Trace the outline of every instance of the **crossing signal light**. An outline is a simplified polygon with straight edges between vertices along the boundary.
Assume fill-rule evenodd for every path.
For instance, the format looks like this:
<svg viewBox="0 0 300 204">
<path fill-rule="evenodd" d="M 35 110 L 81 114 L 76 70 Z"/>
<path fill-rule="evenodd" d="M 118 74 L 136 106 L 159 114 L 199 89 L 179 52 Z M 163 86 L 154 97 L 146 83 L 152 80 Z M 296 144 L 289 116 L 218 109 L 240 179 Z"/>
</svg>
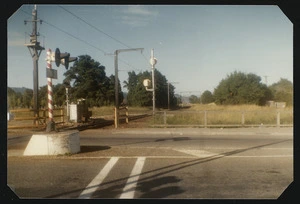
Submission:
<svg viewBox="0 0 300 204">
<path fill-rule="evenodd" d="M 70 53 L 64 52 L 66 53 L 60 53 L 60 52 L 59 48 L 56 48 L 55 53 L 55 62 L 57 67 L 59 67 L 60 64 L 64 65 L 67 70 L 69 66 L 69 62 L 72 62 L 77 60 L 77 57 L 70 57 Z"/>
</svg>

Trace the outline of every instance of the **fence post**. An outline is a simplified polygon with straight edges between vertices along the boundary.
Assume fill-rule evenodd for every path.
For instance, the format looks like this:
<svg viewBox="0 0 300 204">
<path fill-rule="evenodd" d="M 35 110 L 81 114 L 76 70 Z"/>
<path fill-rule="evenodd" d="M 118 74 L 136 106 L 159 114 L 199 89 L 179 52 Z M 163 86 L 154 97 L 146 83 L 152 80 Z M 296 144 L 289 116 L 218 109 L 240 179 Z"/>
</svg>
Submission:
<svg viewBox="0 0 300 204">
<path fill-rule="evenodd" d="M 129 119 L 128 106 L 126 106 L 126 124 L 130 123 L 129 122 Z"/>
<path fill-rule="evenodd" d="M 61 118 L 61 122 L 65 123 L 64 122 L 64 108 L 62 108 L 60 112 Z"/>
<path fill-rule="evenodd" d="M 115 107 L 114 110 L 114 118 L 115 128 L 118 128 L 118 124 L 117 119 L 118 121 L 117 113 L 118 115 L 117 107 Z"/>
<path fill-rule="evenodd" d="M 280 127 L 280 111 L 277 111 L 277 127 Z"/>
<path fill-rule="evenodd" d="M 204 127 L 207 128 L 207 111 L 205 109 L 204 114 Z"/>
<path fill-rule="evenodd" d="M 164 111 L 164 124 L 166 127 L 166 121 L 167 123 L 166 116 L 166 111 Z"/>
<path fill-rule="evenodd" d="M 243 110 L 242 113 L 242 122 L 241 120 L 242 126 L 244 126 L 245 122 L 245 115 Z"/>
</svg>

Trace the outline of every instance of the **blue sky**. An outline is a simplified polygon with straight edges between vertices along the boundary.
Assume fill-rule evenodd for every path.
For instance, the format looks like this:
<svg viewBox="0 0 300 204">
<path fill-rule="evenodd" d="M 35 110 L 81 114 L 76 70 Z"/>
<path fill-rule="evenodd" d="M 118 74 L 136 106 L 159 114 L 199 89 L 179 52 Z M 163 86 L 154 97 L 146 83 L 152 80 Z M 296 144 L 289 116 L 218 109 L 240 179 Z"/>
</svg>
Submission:
<svg viewBox="0 0 300 204">
<path fill-rule="evenodd" d="M 154 48 L 154 55 L 157 59 L 156 68 L 166 77 L 169 82 L 175 82 L 175 93 L 186 95 L 199 95 L 206 90 L 213 92 L 221 80 L 234 71 L 240 71 L 246 73 L 253 73 L 261 77 L 263 83 L 273 84 L 284 78 L 293 82 L 293 25 L 278 7 L 274 5 L 257 6 L 253 5 L 236 6 L 198 5 L 188 6 L 160 5 L 42 5 L 37 5 L 38 13 L 38 18 L 46 22 L 38 24 L 39 40 L 45 49 L 41 54 L 39 61 L 39 86 L 47 85 L 46 72 L 46 50 L 50 48 L 53 52 L 57 47 L 62 52 L 69 52 L 74 57 L 87 54 L 106 67 L 107 76 L 114 74 L 114 59 L 112 55 L 116 49 L 139 48 L 144 48 L 144 52 L 123 52 L 119 54 L 119 76 L 121 83 L 128 78 L 128 71 L 138 71 L 152 70 L 149 61 L 151 49 Z M 31 20 L 32 5 L 24 5 L 8 19 L 8 52 L 7 83 L 9 87 L 33 87 L 33 63 L 28 49 L 24 44 L 29 42 L 29 35 L 33 29 L 31 23 L 24 24 L 24 20 Z M 52 67 L 58 70 L 58 79 L 53 79 L 53 84 L 61 83 L 64 78 L 63 74 L 66 70 L 62 65 L 58 67 L 52 62 Z M 64 32 L 71 34 L 74 38 Z"/>
</svg>

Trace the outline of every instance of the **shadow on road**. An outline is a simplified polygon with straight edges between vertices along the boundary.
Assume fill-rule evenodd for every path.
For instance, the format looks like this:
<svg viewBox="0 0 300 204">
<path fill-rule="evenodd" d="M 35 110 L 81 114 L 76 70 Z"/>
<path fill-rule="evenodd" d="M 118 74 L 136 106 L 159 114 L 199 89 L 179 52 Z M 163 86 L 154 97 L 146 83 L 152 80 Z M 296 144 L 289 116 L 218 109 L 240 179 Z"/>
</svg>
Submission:
<svg viewBox="0 0 300 204">
<path fill-rule="evenodd" d="M 179 186 L 175 186 L 175 185 L 163 187 L 162 186 L 167 184 L 168 185 L 172 183 L 177 183 L 181 181 L 182 180 L 174 176 L 165 176 L 160 178 L 152 179 L 153 180 L 139 182 L 137 187 L 137 191 L 139 191 L 143 194 L 139 197 L 142 198 L 163 198 L 167 197 L 171 195 L 184 193 L 185 191 Z"/>
<path fill-rule="evenodd" d="M 172 138 L 164 138 L 155 140 L 155 142 L 158 142 L 170 140 L 177 141 L 190 140 L 190 138 L 188 137 L 176 137 Z"/>
<path fill-rule="evenodd" d="M 110 149 L 112 147 L 108 146 L 81 146 L 80 149 L 80 153 L 86 153 L 98 151 Z"/>
<path fill-rule="evenodd" d="M 138 180 L 138 189 L 143 193 L 142 196 L 144 198 L 148 197 L 149 198 L 161 198 L 170 195 L 170 190 L 174 190 L 173 194 L 179 194 L 185 192 L 177 186 L 170 186 L 165 188 L 153 190 L 151 189 L 156 185 L 158 186 L 164 183 L 168 183 L 173 181 L 175 183 L 180 181 L 179 179 L 171 176 L 160 177 L 167 174 L 186 168 L 196 165 L 216 160 L 221 159 L 225 157 L 241 153 L 252 150 L 269 146 L 290 141 L 292 140 L 290 139 L 283 140 L 262 145 L 231 151 L 220 154 L 207 157 L 203 158 L 195 159 L 163 167 L 141 173 L 140 176 L 150 175 Z M 98 191 L 98 193 L 105 193 L 103 195 L 107 198 L 111 198 L 105 195 L 109 190 L 113 190 L 119 193 L 123 186 L 115 185 L 101 191 Z M 79 193 L 85 190 L 81 188 L 67 192 L 46 197 L 47 198 L 54 198 L 60 196 L 65 196 L 69 194 L 78 192 Z M 122 181 L 127 181 L 130 177 L 134 177 L 138 175 L 134 175 L 122 178 L 107 182 L 102 183 L 101 186 L 103 186 L 111 184 Z M 157 183 L 152 179 L 158 179 L 155 181 L 159 183 Z M 92 186 L 88 188 L 93 188 L 96 186 Z M 165 179 L 167 178 L 172 180 Z"/>
</svg>

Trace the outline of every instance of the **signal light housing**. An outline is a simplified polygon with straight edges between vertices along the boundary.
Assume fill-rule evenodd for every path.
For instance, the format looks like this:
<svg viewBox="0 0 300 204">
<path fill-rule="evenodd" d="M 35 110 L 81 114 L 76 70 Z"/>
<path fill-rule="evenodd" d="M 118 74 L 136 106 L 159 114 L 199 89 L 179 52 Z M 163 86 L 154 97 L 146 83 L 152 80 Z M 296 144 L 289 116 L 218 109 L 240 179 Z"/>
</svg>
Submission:
<svg viewBox="0 0 300 204">
<path fill-rule="evenodd" d="M 64 52 L 66 53 L 60 53 L 60 52 L 59 48 L 56 48 L 55 53 L 55 62 L 57 67 L 59 67 L 60 64 L 63 64 L 67 70 L 69 66 L 69 62 L 72 62 L 77 60 L 77 57 L 70 57 L 70 53 Z"/>
</svg>

